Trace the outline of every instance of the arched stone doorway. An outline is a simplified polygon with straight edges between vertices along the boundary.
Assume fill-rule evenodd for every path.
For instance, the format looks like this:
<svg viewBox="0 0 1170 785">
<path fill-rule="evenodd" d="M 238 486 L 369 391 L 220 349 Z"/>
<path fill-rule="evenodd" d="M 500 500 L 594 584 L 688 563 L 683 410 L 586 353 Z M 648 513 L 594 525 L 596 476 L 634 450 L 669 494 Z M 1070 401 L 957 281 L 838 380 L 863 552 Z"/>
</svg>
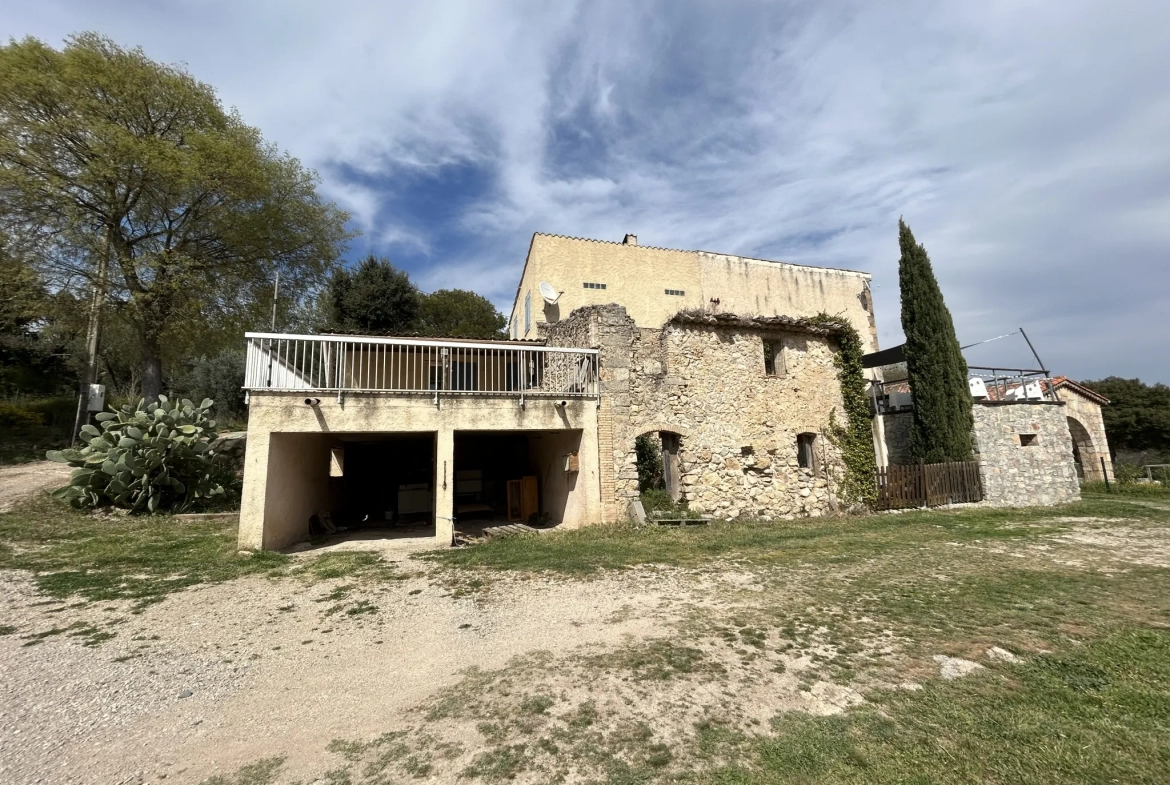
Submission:
<svg viewBox="0 0 1170 785">
<path fill-rule="evenodd" d="M 1102 454 L 1095 446 L 1091 435 L 1086 427 L 1078 420 L 1068 416 L 1067 420 L 1073 447 L 1073 454 L 1078 476 L 1083 481 L 1098 482 L 1103 479 L 1101 461 Z"/>
<path fill-rule="evenodd" d="M 671 500 L 677 502 L 682 498 L 680 453 L 683 433 L 666 425 L 656 425 L 642 431 L 636 438 L 635 447 L 638 458 L 639 470 L 639 491 L 654 489 L 666 490 Z"/>
</svg>

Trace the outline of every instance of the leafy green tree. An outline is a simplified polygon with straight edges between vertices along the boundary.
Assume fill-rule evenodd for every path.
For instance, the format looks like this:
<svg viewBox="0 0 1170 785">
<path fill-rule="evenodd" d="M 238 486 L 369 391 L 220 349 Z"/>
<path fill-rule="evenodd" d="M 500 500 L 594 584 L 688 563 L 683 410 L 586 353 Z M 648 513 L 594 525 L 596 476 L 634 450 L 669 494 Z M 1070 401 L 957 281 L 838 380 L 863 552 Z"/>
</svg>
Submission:
<svg viewBox="0 0 1170 785">
<path fill-rule="evenodd" d="M 347 241 L 346 214 L 319 198 L 316 175 L 265 141 L 259 132 L 222 107 L 213 89 L 179 67 L 154 63 L 139 49 L 125 49 L 99 34 L 85 33 L 71 37 L 60 52 L 31 37 L 0 47 L 0 226 L 12 245 L 34 254 L 51 290 L 76 291 L 79 302 L 89 303 L 89 290 L 95 287 L 110 308 L 134 328 L 141 356 L 141 388 L 146 399 L 155 400 L 163 385 L 163 360 L 170 345 L 193 345 L 207 338 L 208 325 L 235 328 L 242 324 L 266 325 L 274 275 L 280 273 L 282 296 L 294 301 L 321 284 Z"/>
<path fill-rule="evenodd" d="M 52 394 L 67 391 L 74 380 L 74 375 L 63 360 L 60 345 L 44 333 L 52 301 L 35 271 L 26 262 L 5 252 L 3 240 L 0 238 L 0 394 L 10 395 L 17 393 Z"/>
<path fill-rule="evenodd" d="M 1114 450 L 1151 451 L 1170 456 L 1170 386 L 1163 384 L 1148 385 L 1137 379 L 1125 379 L 1117 377 L 1108 377 L 1097 381 L 1084 381 L 1083 385 L 1110 399 L 1110 404 L 1101 408 L 1110 447 Z"/>
<path fill-rule="evenodd" d="M 420 295 L 405 272 L 397 269 L 387 260 L 371 254 L 353 271 L 342 268 L 335 270 L 329 280 L 325 294 L 328 329 L 336 332 L 378 335 L 407 334 L 417 331 L 420 308 Z"/>
<path fill-rule="evenodd" d="M 433 336 L 490 340 L 506 338 L 505 329 L 506 321 L 489 300 L 474 292 L 457 290 L 440 290 L 421 297 L 419 316 L 419 332 L 424 335 Z"/>
<path fill-rule="evenodd" d="M 224 421 L 239 422 L 246 419 L 247 408 L 244 402 L 243 386 L 245 381 L 245 350 L 241 347 L 230 347 L 215 355 L 200 357 L 192 362 L 189 371 L 175 380 L 174 389 L 181 395 L 192 400 L 210 399 L 214 401 L 214 413 L 222 425 Z"/>
<path fill-rule="evenodd" d="M 909 382 L 913 397 L 913 419 L 910 442 L 913 455 L 926 462 L 969 461 L 973 454 L 973 428 L 972 401 L 967 380 L 967 369 L 954 328 L 953 321 L 935 277 L 926 249 L 916 241 L 909 227 L 899 219 L 901 320 L 906 340 L 905 349 Z"/>
</svg>

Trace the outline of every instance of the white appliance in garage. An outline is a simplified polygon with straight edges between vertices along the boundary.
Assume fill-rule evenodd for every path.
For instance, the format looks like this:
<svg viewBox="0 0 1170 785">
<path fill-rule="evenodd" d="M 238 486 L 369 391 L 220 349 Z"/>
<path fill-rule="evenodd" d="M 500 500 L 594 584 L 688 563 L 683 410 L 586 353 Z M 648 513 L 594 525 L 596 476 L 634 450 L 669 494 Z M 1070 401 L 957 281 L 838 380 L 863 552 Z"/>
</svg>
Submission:
<svg viewBox="0 0 1170 785">
<path fill-rule="evenodd" d="M 432 494 L 429 484 L 425 483 L 399 485 L 398 493 L 398 516 L 415 513 L 429 513 L 432 509 Z"/>
</svg>

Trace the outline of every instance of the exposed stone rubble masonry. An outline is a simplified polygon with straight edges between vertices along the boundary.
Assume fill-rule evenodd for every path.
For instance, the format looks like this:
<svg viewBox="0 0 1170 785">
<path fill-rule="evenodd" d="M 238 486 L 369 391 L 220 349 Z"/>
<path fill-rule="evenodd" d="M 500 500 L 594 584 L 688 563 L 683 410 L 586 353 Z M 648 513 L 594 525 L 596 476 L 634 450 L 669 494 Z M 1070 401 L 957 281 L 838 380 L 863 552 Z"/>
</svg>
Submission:
<svg viewBox="0 0 1170 785">
<path fill-rule="evenodd" d="M 1014 403 L 976 403 L 974 407 L 976 444 L 986 503 L 995 506 L 1046 506 L 1064 503 L 1080 499 L 1080 489 L 1072 453 L 1072 445 L 1064 404 L 1052 402 L 1018 402 Z"/>
<path fill-rule="evenodd" d="M 973 409 L 976 459 L 979 463 L 984 493 L 984 504 L 991 506 L 1047 506 L 1073 501 L 1081 497 L 1064 403 L 1050 401 L 975 402 Z M 906 464 L 914 462 L 909 450 L 909 437 L 912 412 L 902 412 L 883 415 L 883 426 L 890 464 Z"/>
<path fill-rule="evenodd" d="M 603 499 L 611 519 L 623 517 L 630 501 L 638 498 L 635 440 L 640 434 L 667 431 L 681 436 L 679 456 L 682 496 L 695 512 L 724 519 L 820 516 L 834 510 L 843 469 L 839 452 L 826 437 L 832 415 L 841 416 L 842 402 L 834 359 L 836 350 L 834 337 L 807 331 L 799 324 L 680 320 L 656 329 L 638 328 L 621 305 L 583 307 L 556 324 L 542 325 L 542 335 L 550 345 L 600 349 L 601 412 L 598 434 L 608 442 L 601 447 Z M 797 435 L 814 433 L 817 464 L 813 471 L 798 466 Z M 780 374 L 768 377 L 764 367 L 764 340 L 780 341 L 784 348 Z"/>
</svg>

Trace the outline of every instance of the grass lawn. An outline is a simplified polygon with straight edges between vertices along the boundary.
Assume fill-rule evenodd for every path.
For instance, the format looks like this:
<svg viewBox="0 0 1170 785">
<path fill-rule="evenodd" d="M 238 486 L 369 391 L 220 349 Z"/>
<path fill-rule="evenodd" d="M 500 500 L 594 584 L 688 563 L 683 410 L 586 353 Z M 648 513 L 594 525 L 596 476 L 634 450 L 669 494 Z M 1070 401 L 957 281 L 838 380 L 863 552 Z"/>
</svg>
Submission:
<svg viewBox="0 0 1170 785">
<path fill-rule="evenodd" d="M 84 601 L 133 599 L 140 605 L 162 600 L 166 595 L 198 584 L 217 583 L 252 575 L 279 577 L 293 574 L 293 560 L 287 555 L 267 551 L 244 557 L 238 555 L 236 522 L 211 519 L 181 520 L 168 515 L 131 516 L 84 513 L 44 497 L 17 510 L 0 515 L 0 568 L 31 571 L 39 591 L 53 598 L 77 597 Z M 294 573 L 315 581 L 351 576 L 394 577 L 379 556 L 367 552 L 327 553 L 300 562 Z"/>
<path fill-rule="evenodd" d="M 324 753 L 322 781 L 363 785 L 428 777 L 472 782 L 701 783 L 756 785 L 787 783 L 1160 783 L 1170 781 L 1170 494 L 1149 491 L 1090 495 L 1078 503 L 1050 509 L 922 511 L 861 518 L 725 524 L 688 528 L 607 526 L 495 540 L 472 547 L 418 554 L 435 582 L 490 603 L 497 583 L 513 594 L 549 581 L 568 581 L 588 594 L 590 582 L 630 577 L 673 603 L 670 631 L 603 648 L 557 654 L 532 652 L 505 669 L 468 671 L 445 684 L 417 712 L 412 728 L 395 727 L 372 739 L 334 740 Z M 343 553 L 299 561 L 277 554 L 237 557 L 234 526 L 150 517 L 91 517 L 45 501 L 0 517 L 0 568 L 31 570 L 39 589 L 51 597 L 152 602 L 184 587 L 248 576 L 393 579 L 375 554 Z M 839 714 L 820 716 L 760 700 L 799 700 L 830 688 L 864 695 Z M 284 782 L 279 759 L 267 759 L 213 782 L 234 785 Z M 944 682 L 934 658 L 945 655 L 983 665 L 965 678 Z M 1018 661 L 994 661 L 986 655 L 993 645 L 1014 653 Z"/>
<path fill-rule="evenodd" d="M 1156 521 L 1170 520 L 1170 495 L 1153 497 L 1155 506 L 1142 504 L 1148 497 L 1094 494 L 1077 503 L 1061 507 L 1056 515 L 1052 508 L 931 510 L 849 519 L 807 519 L 766 523 L 734 522 L 682 527 L 612 525 L 587 527 L 571 531 L 489 540 L 475 547 L 427 553 L 424 557 L 446 566 L 468 570 L 558 573 L 579 576 L 603 570 L 655 564 L 689 567 L 701 566 L 715 559 L 744 559 L 759 565 L 806 564 L 843 564 L 945 541 L 1021 540 L 1064 530 L 1067 526 L 1054 518 L 1064 515 L 1092 518 L 1122 518 Z"/>
<path fill-rule="evenodd" d="M 920 693 L 892 692 L 873 696 L 870 704 L 836 717 L 812 718 L 805 715 L 778 716 L 768 734 L 743 743 L 744 762 L 715 770 L 705 781 L 739 785 L 783 783 L 1131 783 L 1165 783 L 1170 775 L 1170 629 L 1122 625 L 1067 651 L 1039 656 L 1025 663 L 952 683 L 930 683 Z"/>
<path fill-rule="evenodd" d="M 601 782 L 815 783 L 1153 783 L 1170 781 L 1170 569 L 1142 561 L 1150 533 L 1164 534 L 1170 522 L 1170 496 L 1101 494 L 1058 509 L 925 511 L 847 521 L 802 521 L 774 524 L 728 524 L 680 529 L 609 527 L 491 541 L 477 548 L 428 554 L 426 558 L 487 583 L 498 574 L 588 576 L 653 565 L 672 565 L 698 575 L 735 569 L 755 576 L 758 590 L 719 609 L 693 613 L 651 668 L 630 669 L 627 679 L 647 678 L 690 652 L 686 671 L 701 671 L 710 651 L 697 642 L 716 638 L 753 655 L 776 645 L 809 651 L 826 643 L 836 651 L 824 656 L 826 677 L 841 684 L 871 684 L 864 704 L 836 716 L 815 717 L 803 712 L 780 713 L 762 730 L 711 721 L 679 739 L 648 735 L 646 744 L 667 743 L 685 767 L 649 765 L 649 752 L 618 754 L 603 767 Z M 931 656 L 939 653 L 979 661 L 985 668 L 962 680 L 941 682 Z M 903 658 L 897 666 L 865 654 L 866 643 L 891 630 L 902 643 Z M 1116 562 L 1082 546 L 1077 537 L 1117 537 Z M 983 654 L 992 646 L 1005 647 L 1022 658 L 1017 664 L 991 663 Z M 922 684 L 916 691 L 880 687 L 903 677 Z M 520 757 L 511 774 L 535 765 L 540 756 Z M 504 738 L 497 750 L 513 750 L 520 738 Z M 585 747 L 606 746 L 605 738 L 592 737 Z"/>
</svg>

